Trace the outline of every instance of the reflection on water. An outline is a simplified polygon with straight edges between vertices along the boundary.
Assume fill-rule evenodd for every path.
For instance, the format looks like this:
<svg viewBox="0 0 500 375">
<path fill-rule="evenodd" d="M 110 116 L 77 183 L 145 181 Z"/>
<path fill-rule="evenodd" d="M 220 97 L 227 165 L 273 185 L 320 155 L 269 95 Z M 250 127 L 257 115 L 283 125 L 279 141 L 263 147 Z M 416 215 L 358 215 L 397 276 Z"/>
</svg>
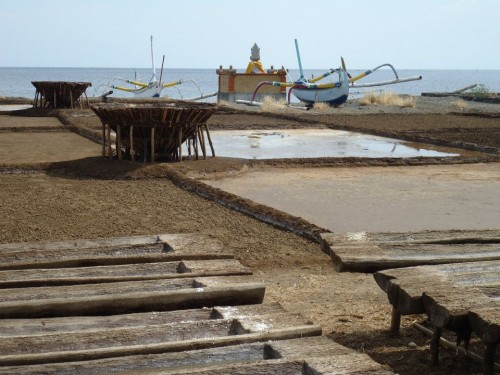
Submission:
<svg viewBox="0 0 500 375">
<path fill-rule="evenodd" d="M 433 150 L 431 146 L 369 135 L 329 129 L 300 129 L 302 130 L 258 131 L 211 131 L 211 136 L 217 156 L 251 159 L 301 158 L 342 157 L 357 157 L 374 158 L 393 157 L 397 158 L 418 157 L 445 157 L 458 156 L 460 154 Z"/>
</svg>

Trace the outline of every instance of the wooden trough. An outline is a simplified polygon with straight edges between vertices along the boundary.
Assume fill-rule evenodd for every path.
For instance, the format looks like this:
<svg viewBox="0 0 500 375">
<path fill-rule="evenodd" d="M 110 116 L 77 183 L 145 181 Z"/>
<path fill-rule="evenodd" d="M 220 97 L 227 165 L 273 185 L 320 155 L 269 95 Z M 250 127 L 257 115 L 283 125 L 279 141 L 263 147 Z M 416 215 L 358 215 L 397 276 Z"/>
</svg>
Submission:
<svg viewBox="0 0 500 375">
<path fill-rule="evenodd" d="M 250 270 L 225 253 L 220 242 L 206 236 L 194 234 L 161 234 L 157 235 L 36 243 L 0 244 L 0 374 L 130 374 L 134 373 L 211 375 L 216 374 L 310 374 L 329 373 L 393 375 L 390 369 L 375 362 L 368 356 L 342 346 L 323 336 L 321 327 L 308 321 L 302 315 L 289 313 L 276 303 L 262 304 L 266 285 L 252 280 Z"/>
<path fill-rule="evenodd" d="M 102 134 L 103 140 L 102 155 L 112 157 L 113 153 L 112 145 L 115 149 L 117 157 L 120 161 L 124 157 L 133 160 L 151 161 L 160 160 L 173 160 L 182 161 L 182 145 L 186 143 L 189 157 L 191 154 L 191 146 L 197 161 L 201 153 L 205 159 L 207 155 L 207 144 L 205 140 L 205 134 L 213 156 L 215 156 L 215 151 L 210 136 L 207 121 L 216 110 L 216 105 L 205 103 L 178 102 L 153 104 L 149 103 L 128 104 L 118 103 L 110 103 L 91 107 L 100 119 L 102 123 Z M 111 130 L 116 134 L 114 143 L 112 141 Z"/>
<path fill-rule="evenodd" d="M 77 104 L 81 109 L 85 106 L 88 107 L 89 103 L 86 93 L 86 89 L 91 86 L 91 82 L 77 82 L 55 81 L 32 81 L 33 86 L 35 86 L 36 90 L 33 106 L 36 108 L 72 108 L 74 109 Z M 82 105 L 81 96 L 85 95 L 85 101 Z"/>
<path fill-rule="evenodd" d="M 391 326 L 391 332 L 398 332 L 400 324 L 400 315 L 405 314 L 426 314 L 434 327 L 434 334 L 431 343 L 432 363 L 438 363 L 440 337 L 443 329 L 448 329 L 454 331 L 460 339 L 468 343 L 471 333 L 475 332 L 485 345 L 484 360 L 484 374 L 493 374 L 495 349 L 500 340 L 500 260 L 495 261 L 475 262 L 413 267 L 386 270 L 375 273 L 374 277 L 377 283 L 387 294 L 389 301 L 393 307 Z"/>
<path fill-rule="evenodd" d="M 454 231 L 431 231 L 392 233 L 382 233 L 359 232 L 341 234 L 329 233 L 321 234 L 323 251 L 330 255 L 337 271 L 364 272 L 374 272 L 385 269 L 423 265 L 469 262 L 473 261 L 500 260 L 500 230 L 456 230 Z"/>
</svg>

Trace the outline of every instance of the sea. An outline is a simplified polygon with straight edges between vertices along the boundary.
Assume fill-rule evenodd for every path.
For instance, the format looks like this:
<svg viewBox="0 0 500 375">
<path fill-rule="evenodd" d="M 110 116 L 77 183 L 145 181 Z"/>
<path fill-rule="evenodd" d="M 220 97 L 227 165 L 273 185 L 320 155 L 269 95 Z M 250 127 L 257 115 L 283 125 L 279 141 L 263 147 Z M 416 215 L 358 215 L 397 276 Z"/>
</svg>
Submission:
<svg viewBox="0 0 500 375">
<path fill-rule="evenodd" d="M 104 93 L 110 91 L 112 85 L 132 87 L 122 81 L 127 79 L 148 82 L 153 76 L 151 69 L 115 68 L 15 67 L 0 67 L 0 97 L 13 97 L 34 98 L 35 89 L 31 81 L 71 81 L 90 82 L 91 84 L 86 93 L 88 97 L 100 96 Z M 350 95 L 362 95 L 368 91 L 388 91 L 399 94 L 420 95 L 424 92 L 451 92 L 475 84 L 480 85 L 481 91 L 494 92 L 500 92 L 500 70 L 412 70 L 396 70 L 400 78 L 422 76 L 421 80 L 408 82 L 385 86 L 366 88 L 351 88 Z M 190 99 L 217 92 L 218 86 L 218 76 L 215 69 L 165 69 L 162 75 L 162 81 L 167 82 L 183 80 L 182 84 L 169 88 L 165 88 L 162 92 L 162 96 L 178 99 Z M 395 78 L 392 70 L 383 68 L 357 82 L 362 83 L 391 80 Z M 325 73 L 329 69 L 305 69 L 303 75 L 309 79 Z M 288 81 L 295 81 L 300 77 L 299 70 L 289 69 L 288 74 Z M 133 94 L 114 89 L 111 95 L 117 97 L 133 97 Z M 322 84 L 339 78 L 334 74 L 321 81 Z M 365 70 L 350 70 L 349 72 L 353 77 Z M 216 102 L 216 97 L 204 98 L 204 102 Z M 245 72 L 243 67 L 237 72 Z M 155 74 L 160 78 L 160 71 Z"/>
</svg>

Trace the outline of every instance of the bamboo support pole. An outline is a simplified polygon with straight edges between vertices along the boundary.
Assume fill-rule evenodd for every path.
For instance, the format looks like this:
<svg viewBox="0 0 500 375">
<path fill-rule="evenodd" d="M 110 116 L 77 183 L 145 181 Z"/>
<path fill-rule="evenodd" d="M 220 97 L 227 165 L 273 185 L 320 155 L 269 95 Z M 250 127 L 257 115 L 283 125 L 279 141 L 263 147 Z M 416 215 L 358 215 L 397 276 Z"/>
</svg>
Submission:
<svg viewBox="0 0 500 375">
<path fill-rule="evenodd" d="M 195 130 L 195 136 L 193 137 L 194 143 L 195 159 L 196 160 L 198 160 L 199 155 L 198 148 L 198 143 L 197 130 Z"/>
<path fill-rule="evenodd" d="M 121 145 L 122 147 L 121 138 L 121 125 L 117 125 L 116 144 L 116 149 L 118 160 L 122 160 L 122 156 Z"/>
<path fill-rule="evenodd" d="M 73 94 L 72 90 L 71 89 L 69 90 L 70 96 L 70 105 L 72 109 L 74 109 Z"/>
<path fill-rule="evenodd" d="M 134 131 L 134 127 L 132 124 L 130 127 L 130 152 L 131 160 L 134 161 L 135 161 L 135 157 L 134 142 L 134 137 L 133 135 Z"/>
<path fill-rule="evenodd" d="M 212 157 L 215 157 L 215 152 L 214 148 L 210 135 L 208 125 L 206 122 L 204 125 L 207 136 L 208 141 L 211 149 L 212 155 Z"/>
<path fill-rule="evenodd" d="M 151 162 L 154 162 L 155 160 L 155 127 L 151 127 Z"/>
<path fill-rule="evenodd" d="M 104 122 L 102 125 L 102 157 L 105 157 L 106 139 L 106 126 Z"/>
<path fill-rule="evenodd" d="M 181 162 L 182 162 L 182 135 L 183 131 L 181 126 L 179 130 L 179 134 L 178 139 L 179 137 L 178 146 L 178 161 Z"/>
<path fill-rule="evenodd" d="M 111 127 L 108 123 L 107 125 L 107 132 L 108 150 L 108 158 L 111 158 L 112 156 L 112 150 L 111 133 Z"/>
<path fill-rule="evenodd" d="M 206 159 L 206 152 L 204 138 L 203 133 L 201 128 L 197 125 L 196 127 L 197 135 L 200 141 L 200 145 L 204 159 Z"/>
</svg>

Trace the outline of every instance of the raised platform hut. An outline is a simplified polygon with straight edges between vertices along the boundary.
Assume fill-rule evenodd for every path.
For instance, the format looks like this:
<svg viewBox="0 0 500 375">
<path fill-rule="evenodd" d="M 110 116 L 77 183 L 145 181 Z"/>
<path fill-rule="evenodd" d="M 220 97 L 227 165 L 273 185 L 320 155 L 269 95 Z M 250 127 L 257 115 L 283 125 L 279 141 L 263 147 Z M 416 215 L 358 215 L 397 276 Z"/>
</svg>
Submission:
<svg viewBox="0 0 500 375">
<path fill-rule="evenodd" d="M 113 103 L 91 106 L 91 109 L 95 112 L 102 122 L 102 156 L 112 157 L 115 149 L 117 158 L 121 160 L 125 158 L 134 160 L 150 161 L 163 160 L 182 161 L 183 153 L 183 144 L 186 143 L 188 155 L 191 156 L 191 147 L 197 161 L 201 153 L 205 159 L 207 155 L 207 145 L 205 141 L 205 135 L 214 157 L 215 153 L 209 132 L 207 121 L 217 109 L 216 104 L 184 102 L 178 101 L 177 102 L 134 104 Z M 113 140 L 111 131 L 116 133 Z"/>
<path fill-rule="evenodd" d="M 86 89 L 91 86 L 91 82 L 76 82 L 54 81 L 32 81 L 33 86 L 35 86 L 36 90 L 33 106 L 36 108 L 75 108 L 76 105 L 82 108 L 89 105 L 88 99 L 86 93 Z M 84 95 L 86 100 L 83 104 L 80 96 Z"/>
</svg>

